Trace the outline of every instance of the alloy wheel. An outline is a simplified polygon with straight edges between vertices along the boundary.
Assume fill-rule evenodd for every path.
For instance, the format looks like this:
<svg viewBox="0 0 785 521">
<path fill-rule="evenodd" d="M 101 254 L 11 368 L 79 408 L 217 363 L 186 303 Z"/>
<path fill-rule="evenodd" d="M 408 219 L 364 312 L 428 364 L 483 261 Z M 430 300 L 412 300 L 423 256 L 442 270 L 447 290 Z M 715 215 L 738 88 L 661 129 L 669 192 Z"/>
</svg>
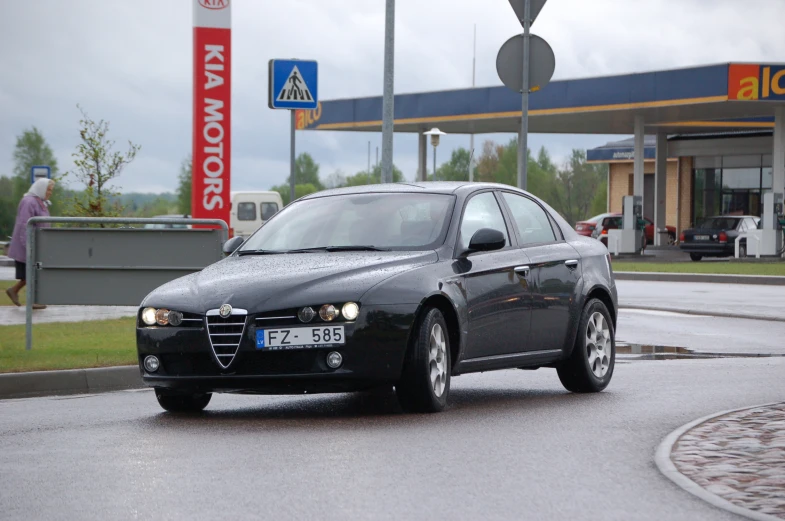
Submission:
<svg viewBox="0 0 785 521">
<path fill-rule="evenodd" d="M 441 397 L 445 389 L 447 379 L 446 354 L 446 343 L 443 329 L 440 324 L 436 323 L 431 330 L 429 344 L 429 371 L 433 392 L 436 397 Z"/>
<path fill-rule="evenodd" d="M 604 316 L 598 312 L 594 312 L 591 316 L 588 322 L 586 332 L 586 346 L 589 365 L 594 375 L 598 378 L 604 377 L 610 367 L 611 355 L 611 335 L 609 326 Z"/>
</svg>

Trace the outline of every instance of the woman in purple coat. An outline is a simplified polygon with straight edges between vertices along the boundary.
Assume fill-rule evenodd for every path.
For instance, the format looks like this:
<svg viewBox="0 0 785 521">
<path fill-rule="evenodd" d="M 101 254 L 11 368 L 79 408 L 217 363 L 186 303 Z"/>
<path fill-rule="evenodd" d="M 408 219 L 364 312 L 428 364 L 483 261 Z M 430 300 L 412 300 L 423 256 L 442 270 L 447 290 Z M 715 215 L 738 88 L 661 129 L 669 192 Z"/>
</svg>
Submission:
<svg viewBox="0 0 785 521">
<path fill-rule="evenodd" d="M 6 293 L 15 305 L 20 306 L 18 294 L 26 284 L 26 255 L 27 223 L 30 218 L 38 216 L 50 216 L 48 207 L 55 181 L 48 179 L 38 179 L 32 185 L 19 204 L 13 233 L 8 252 L 8 256 L 15 260 L 16 278 L 18 282 L 12 287 L 7 289 Z M 34 304 L 33 309 L 42 309 L 47 306 Z M 37 227 L 49 227 L 50 223 L 41 223 Z"/>
</svg>

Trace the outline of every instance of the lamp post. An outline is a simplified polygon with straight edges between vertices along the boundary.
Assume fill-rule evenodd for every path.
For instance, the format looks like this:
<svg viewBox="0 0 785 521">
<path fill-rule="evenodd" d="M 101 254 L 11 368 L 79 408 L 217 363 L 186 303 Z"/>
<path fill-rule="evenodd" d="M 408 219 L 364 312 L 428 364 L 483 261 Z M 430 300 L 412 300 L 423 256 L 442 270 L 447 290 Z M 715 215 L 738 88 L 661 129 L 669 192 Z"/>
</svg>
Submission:
<svg viewBox="0 0 785 521">
<path fill-rule="evenodd" d="M 443 132 L 437 128 L 432 128 L 431 130 L 423 133 L 423 134 L 431 137 L 431 142 L 434 151 L 433 156 L 433 169 L 434 181 L 436 178 L 436 149 L 439 144 L 440 140 L 440 136 L 448 134 Z"/>
</svg>

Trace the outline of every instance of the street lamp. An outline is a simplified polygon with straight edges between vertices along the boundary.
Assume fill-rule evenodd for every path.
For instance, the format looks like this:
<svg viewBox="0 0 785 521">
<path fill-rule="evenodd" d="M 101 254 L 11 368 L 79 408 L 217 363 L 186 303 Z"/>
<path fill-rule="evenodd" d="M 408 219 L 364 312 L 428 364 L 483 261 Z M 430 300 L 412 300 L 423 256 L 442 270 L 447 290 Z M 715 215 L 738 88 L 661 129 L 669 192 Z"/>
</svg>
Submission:
<svg viewBox="0 0 785 521">
<path fill-rule="evenodd" d="M 437 128 L 432 128 L 431 130 L 423 133 L 423 134 L 431 137 L 431 142 L 434 151 L 433 156 L 433 171 L 434 179 L 436 179 L 436 149 L 439 144 L 440 140 L 440 136 L 448 134 L 443 132 Z"/>
</svg>

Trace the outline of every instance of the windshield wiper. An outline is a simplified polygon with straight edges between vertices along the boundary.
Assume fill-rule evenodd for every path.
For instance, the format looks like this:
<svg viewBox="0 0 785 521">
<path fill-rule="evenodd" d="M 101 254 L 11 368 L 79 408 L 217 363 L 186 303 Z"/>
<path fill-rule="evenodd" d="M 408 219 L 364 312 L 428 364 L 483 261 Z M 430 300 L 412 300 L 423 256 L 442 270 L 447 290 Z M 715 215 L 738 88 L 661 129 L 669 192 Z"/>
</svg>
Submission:
<svg viewBox="0 0 785 521">
<path fill-rule="evenodd" d="M 301 249 L 289 250 L 283 253 L 305 253 L 328 252 L 364 251 L 391 251 L 391 250 L 370 245 L 364 245 L 350 246 L 330 246 L 306 248 Z"/>
<path fill-rule="evenodd" d="M 358 245 L 356 246 L 329 246 L 325 248 L 326 251 L 333 252 L 356 251 L 392 251 L 386 248 L 382 248 L 370 245 Z"/>
<path fill-rule="evenodd" d="M 238 252 L 238 256 L 255 255 L 268 255 L 281 254 L 288 253 L 285 251 L 267 250 L 260 249 L 256 250 L 242 250 Z"/>
</svg>

